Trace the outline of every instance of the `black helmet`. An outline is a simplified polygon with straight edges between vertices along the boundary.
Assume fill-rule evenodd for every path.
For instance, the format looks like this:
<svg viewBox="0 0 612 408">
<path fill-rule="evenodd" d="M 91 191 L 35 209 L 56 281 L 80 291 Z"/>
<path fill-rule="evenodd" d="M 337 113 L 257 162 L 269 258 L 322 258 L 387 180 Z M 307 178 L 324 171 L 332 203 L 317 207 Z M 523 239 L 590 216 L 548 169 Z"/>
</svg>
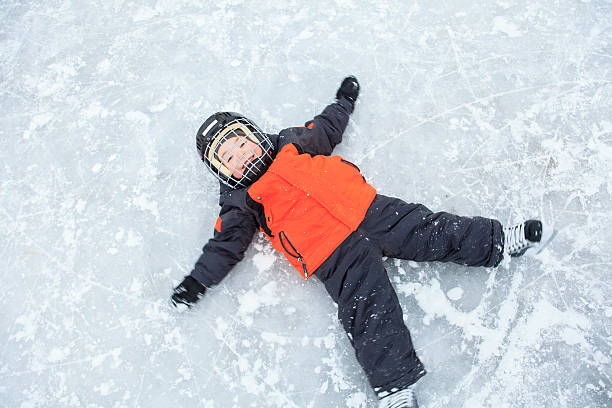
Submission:
<svg viewBox="0 0 612 408">
<path fill-rule="evenodd" d="M 232 188 L 241 188 L 246 187 L 258 179 L 268 168 L 272 162 L 272 155 L 273 146 L 271 140 L 251 121 L 239 113 L 231 112 L 217 112 L 206 119 L 199 129 L 196 136 L 196 145 L 199 156 L 213 174 L 223 183 Z M 245 138 L 256 144 L 264 153 L 248 164 L 241 177 L 237 178 L 232 175 L 234 170 L 222 161 L 218 155 L 218 149 L 225 141 L 235 137 Z"/>
</svg>

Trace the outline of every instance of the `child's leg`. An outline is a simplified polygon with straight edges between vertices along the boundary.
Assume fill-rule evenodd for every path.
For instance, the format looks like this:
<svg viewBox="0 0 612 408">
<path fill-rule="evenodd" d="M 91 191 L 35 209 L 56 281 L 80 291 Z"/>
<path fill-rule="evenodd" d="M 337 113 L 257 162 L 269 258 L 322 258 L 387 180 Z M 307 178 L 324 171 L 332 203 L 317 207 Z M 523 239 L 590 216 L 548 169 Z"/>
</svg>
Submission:
<svg viewBox="0 0 612 408">
<path fill-rule="evenodd" d="M 421 204 L 409 204 L 399 199 L 381 195 L 377 195 L 360 227 L 370 239 L 376 241 L 385 256 L 416 261 L 431 261 L 454 262 L 462 265 L 491 267 L 498 265 L 503 256 L 503 235 L 502 226 L 499 221 L 480 217 L 464 217 L 444 212 L 434 213 Z"/>
<path fill-rule="evenodd" d="M 355 350 L 356 356 L 374 389 L 380 397 L 412 384 L 425 374 L 424 367 L 416 355 L 409 332 L 404 323 L 400 304 L 382 263 L 382 255 L 379 249 L 358 231 L 349 236 L 342 244 L 315 273 L 323 282 L 327 290 L 338 306 L 338 316 Z"/>
</svg>

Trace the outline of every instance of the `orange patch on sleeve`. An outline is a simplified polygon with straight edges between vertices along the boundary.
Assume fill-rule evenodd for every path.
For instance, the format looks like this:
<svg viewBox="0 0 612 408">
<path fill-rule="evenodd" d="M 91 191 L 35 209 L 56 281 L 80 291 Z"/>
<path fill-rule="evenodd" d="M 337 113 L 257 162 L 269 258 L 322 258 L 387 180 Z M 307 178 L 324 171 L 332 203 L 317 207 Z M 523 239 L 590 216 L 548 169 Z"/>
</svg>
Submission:
<svg viewBox="0 0 612 408">
<path fill-rule="evenodd" d="M 221 232 L 221 225 L 222 221 L 221 217 L 218 217 L 216 221 L 215 227 L 214 227 L 216 231 Z"/>
<path fill-rule="evenodd" d="M 305 126 L 309 129 L 312 129 L 314 126 L 314 122 L 312 121 L 310 122 Z"/>
</svg>

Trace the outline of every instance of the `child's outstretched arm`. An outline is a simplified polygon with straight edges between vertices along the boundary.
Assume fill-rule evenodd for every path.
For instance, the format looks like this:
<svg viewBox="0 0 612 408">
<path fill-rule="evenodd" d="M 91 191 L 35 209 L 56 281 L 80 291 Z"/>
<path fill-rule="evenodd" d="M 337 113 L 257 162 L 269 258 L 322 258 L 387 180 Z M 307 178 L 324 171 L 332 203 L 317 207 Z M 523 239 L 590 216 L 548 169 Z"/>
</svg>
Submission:
<svg viewBox="0 0 612 408">
<path fill-rule="evenodd" d="M 192 307 L 205 292 L 205 290 L 219 283 L 239 261 L 243 259 L 245 251 L 248 247 L 257 228 L 256 220 L 252 214 L 247 213 L 235 206 L 223 205 L 214 229 L 214 235 L 204 247 L 201 255 L 196 263 L 193 271 L 174 290 L 170 303 L 177 308 Z"/>
<path fill-rule="evenodd" d="M 316 116 L 310 121 L 305 123 L 305 128 L 292 128 L 286 129 L 280 132 L 280 140 L 282 144 L 297 142 L 305 153 L 309 153 L 313 155 L 330 155 L 334 147 L 341 142 L 343 133 L 348 123 L 349 116 L 353 111 L 359 92 L 359 85 L 357 79 L 353 76 L 349 76 L 344 79 L 336 94 L 337 101 L 327 106 L 322 113 Z"/>
<path fill-rule="evenodd" d="M 203 248 L 203 252 L 196 263 L 191 275 L 205 286 L 210 287 L 217 285 L 226 276 L 233 266 L 243 259 L 244 254 L 250 243 L 257 228 L 257 224 L 253 215 L 233 206 L 223 205 L 214 229 L 214 235 Z"/>
</svg>

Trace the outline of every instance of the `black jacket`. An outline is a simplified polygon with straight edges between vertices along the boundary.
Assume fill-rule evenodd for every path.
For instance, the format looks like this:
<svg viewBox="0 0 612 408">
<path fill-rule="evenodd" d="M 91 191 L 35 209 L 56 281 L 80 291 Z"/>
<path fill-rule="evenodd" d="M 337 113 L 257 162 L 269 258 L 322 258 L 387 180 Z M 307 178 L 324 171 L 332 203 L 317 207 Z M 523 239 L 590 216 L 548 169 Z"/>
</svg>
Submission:
<svg viewBox="0 0 612 408">
<path fill-rule="evenodd" d="M 266 227 L 260 208 L 251 200 L 247 193 L 247 188 L 237 189 L 232 189 L 220 183 L 220 230 L 214 229 L 214 235 L 204 247 L 201 255 L 196 263 L 191 276 L 207 287 L 211 287 L 219 283 L 243 257 L 257 229 L 261 226 L 265 231 Z M 307 122 L 304 127 L 292 127 L 283 130 L 276 135 L 269 135 L 274 147 L 273 157 L 287 144 L 294 143 L 305 153 L 316 155 L 330 155 L 334 147 L 341 142 L 343 133 L 347 125 L 351 109 L 350 103 L 342 99 L 329 105 L 311 121 Z"/>
</svg>

